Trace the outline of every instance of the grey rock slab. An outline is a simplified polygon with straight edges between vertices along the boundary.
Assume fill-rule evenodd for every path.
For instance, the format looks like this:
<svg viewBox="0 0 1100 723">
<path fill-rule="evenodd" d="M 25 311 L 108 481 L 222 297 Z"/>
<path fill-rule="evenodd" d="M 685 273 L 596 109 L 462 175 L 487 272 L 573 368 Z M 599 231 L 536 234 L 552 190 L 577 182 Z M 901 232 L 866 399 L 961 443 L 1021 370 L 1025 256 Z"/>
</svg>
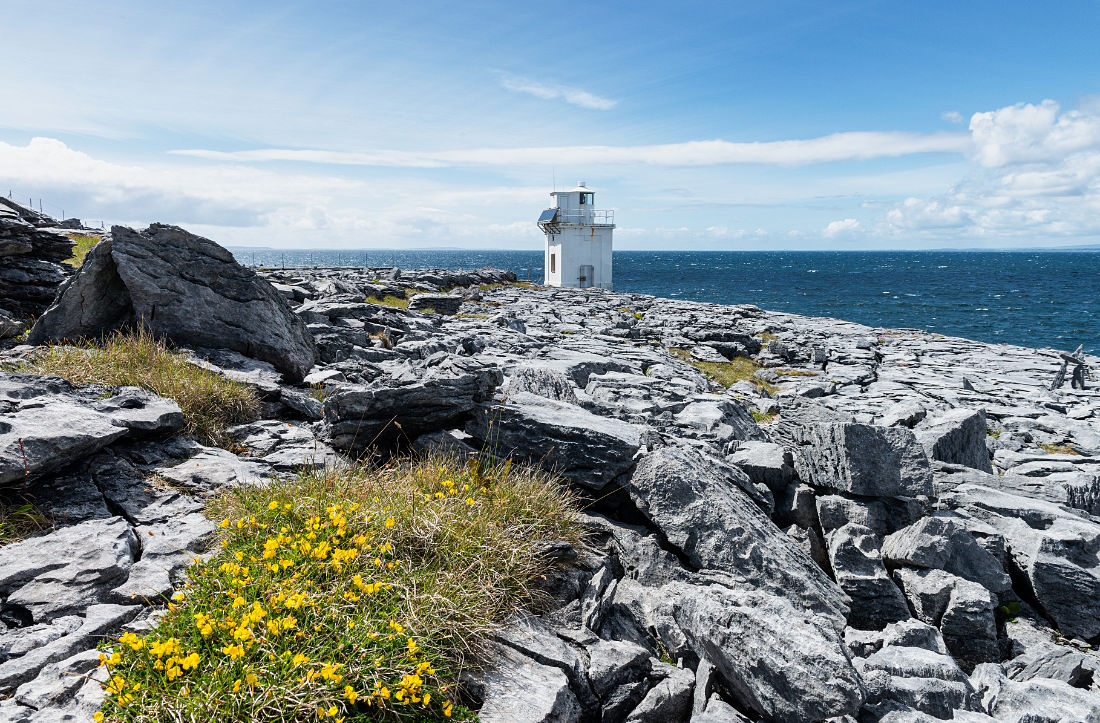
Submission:
<svg viewBox="0 0 1100 723">
<path fill-rule="evenodd" d="M 737 450 L 726 459 L 737 466 L 748 475 L 753 482 L 765 484 L 775 495 L 784 490 L 794 477 L 793 457 L 789 451 L 780 445 L 764 441 L 744 441 L 738 445 Z"/>
<path fill-rule="evenodd" d="M 489 400 L 504 377 L 498 367 L 473 359 L 445 353 L 440 353 L 419 364 L 403 367 L 395 373 L 365 385 L 347 385 L 324 400 L 324 411 L 327 433 L 335 448 L 359 450 L 367 447 L 381 437 L 402 434 L 411 438 L 422 433 L 437 430 L 473 411 L 479 404 Z"/>
<path fill-rule="evenodd" d="M 647 649 L 635 643 L 616 640 L 600 640 L 586 648 L 589 658 L 588 677 L 596 693 L 603 698 L 617 686 L 640 680 L 648 673 L 650 653 Z"/>
<path fill-rule="evenodd" d="M 552 366 L 528 363 L 508 371 L 508 380 L 503 390 L 506 396 L 521 392 L 527 392 L 550 399 L 572 404 L 578 404 L 575 385 L 565 372 Z"/>
<path fill-rule="evenodd" d="M 1011 723 L 1100 723 L 1100 695 L 1073 687 L 1062 681 L 1049 679 L 1035 679 L 1022 682 L 1009 679 L 999 664 L 987 663 L 976 667 L 970 680 L 980 696 L 984 707 L 988 713 L 999 721 L 1007 721 Z"/>
<path fill-rule="evenodd" d="M 316 437 L 307 426 L 274 420 L 262 420 L 253 423 L 236 426 L 228 430 L 230 437 L 250 452 L 251 456 L 271 465 L 277 472 L 292 473 L 304 467 L 323 467 L 337 464 L 340 458 L 334 450 Z"/>
<path fill-rule="evenodd" d="M 828 541 L 829 559 L 837 584 L 852 600 L 848 623 L 854 627 L 868 629 L 881 629 L 891 623 L 909 619 L 910 613 L 901 592 L 891 579 L 882 560 L 879 537 L 869 528 L 850 523 L 829 534 Z"/>
<path fill-rule="evenodd" d="M 527 392 L 521 392 L 510 396 L 506 402 L 482 409 L 466 426 L 466 431 L 481 443 L 488 443 L 490 451 L 500 456 L 514 455 L 544 465 L 585 486 L 595 490 L 604 489 L 612 480 L 633 468 L 635 455 L 642 445 L 643 428 L 617 419 L 596 415 L 576 406 L 540 397 Z"/>
<path fill-rule="evenodd" d="M 980 546 L 963 523 L 955 519 L 943 517 L 927 517 L 885 538 L 882 549 L 884 559 L 893 566 L 905 565 L 943 570 L 980 584 L 993 592 L 1000 593 L 1010 589 L 1011 583 L 999 561 L 989 552 Z"/>
<path fill-rule="evenodd" d="M 789 598 L 796 607 L 833 616 L 836 627 L 841 628 L 848 609 L 846 597 L 803 550 L 788 536 L 782 533 L 748 496 L 742 486 L 749 482 L 742 472 L 694 449 L 666 446 L 642 457 L 629 483 L 629 493 L 638 508 L 695 567 L 732 573 L 750 582 L 756 588 Z"/>
<path fill-rule="evenodd" d="M 479 674 L 476 687 L 480 689 L 483 703 L 478 715 L 482 723 L 574 723 L 581 719 L 581 708 L 570 689 L 566 675 L 558 668 L 540 664 L 505 646 L 495 645 L 489 658 L 494 665 L 491 669 Z"/>
<path fill-rule="evenodd" d="M 929 496 L 933 493 L 932 472 L 927 455 L 911 430 L 900 427 L 883 427 L 851 421 L 850 417 L 832 411 L 811 401 L 783 398 L 778 419 L 768 427 L 772 435 L 796 451 L 796 464 L 801 480 L 816 487 L 873 497 L 906 497 Z"/>
<path fill-rule="evenodd" d="M 301 380 L 315 363 L 316 349 L 304 322 L 293 313 L 283 296 L 271 284 L 237 263 L 230 252 L 213 242 L 173 226 L 154 224 L 140 232 L 119 225 L 112 228 L 110 237 L 93 248 L 94 263 L 83 266 L 31 329 L 31 344 L 96 336 L 105 331 L 138 322 L 182 345 L 229 349 L 271 363 L 293 381 Z M 86 299 L 94 296 L 107 302 L 89 313 Z"/>
<path fill-rule="evenodd" d="M 715 693 L 707 702 L 704 710 L 694 713 L 690 719 L 690 723 L 748 723 L 749 719 L 743 716 L 732 706 L 721 698 Z"/>
<path fill-rule="evenodd" d="M 999 651 L 994 610 L 998 602 L 991 592 L 977 583 L 959 579 L 953 587 L 939 626 L 945 642 L 952 655 L 969 670 L 977 663 L 999 661 Z"/>
<path fill-rule="evenodd" d="M 21 656 L 0 664 L 0 693 L 8 691 L 36 677 L 45 665 L 66 659 L 96 645 L 101 637 L 116 630 L 137 614 L 140 607 L 103 604 L 89 606 L 79 628 Z"/>
<path fill-rule="evenodd" d="M 34 679 L 21 685 L 16 689 L 14 699 L 21 704 L 39 710 L 50 708 L 61 708 L 71 701 L 88 680 L 86 676 L 99 666 L 99 650 L 91 649 L 76 654 L 63 660 L 45 665 Z"/>
<path fill-rule="evenodd" d="M 207 495 L 237 486 L 262 484 L 271 476 L 272 470 L 265 462 L 241 458 L 226 450 L 212 447 L 201 447 L 196 454 L 185 461 L 172 466 L 155 468 L 155 475 L 185 489 L 192 494 Z"/>
<path fill-rule="evenodd" d="M 20 605 L 30 611 L 35 621 L 49 620 L 57 616 L 82 609 L 105 598 L 109 590 L 125 579 L 141 548 L 130 525 L 121 517 L 88 521 L 0 548 L 0 594 L 6 595 L 8 605 Z"/>
<path fill-rule="evenodd" d="M 691 717 L 695 676 L 694 672 L 663 663 L 655 663 L 651 660 L 654 674 L 662 677 L 646 694 L 644 698 L 627 717 L 627 723 L 665 723 L 671 721 L 686 721 Z"/>
<path fill-rule="evenodd" d="M 47 472 L 91 454 L 127 435 L 176 430 L 183 426 L 182 413 L 175 402 L 133 387 L 77 387 L 60 378 L 0 372 L 0 485 Z"/>
<path fill-rule="evenodd" d="M 917 438 L 924 447 L 931 459 L 967 466 L 989 473 L 993 472 L 989 453 L 986 446 L 987 428 L 986 417 L 983 410 L 963 409 L 952 409 L 929 420 L 917 431 Z"/>
<path fill-rule="evenodd" d="M 670 600 L 673 617 L 698 655 L 712 661 L 732 688 L 738 699 L 765 719 L 798 722 L 856 713 L 863 704 L 864 694 L 860 679 L 850 662 L 840 633 L 821 616 L 792 605 L 787 599 L 758 590 L 734 590 L 720 585 L 698 586 L 671 582 L 663 590 Z"/>
</svg>

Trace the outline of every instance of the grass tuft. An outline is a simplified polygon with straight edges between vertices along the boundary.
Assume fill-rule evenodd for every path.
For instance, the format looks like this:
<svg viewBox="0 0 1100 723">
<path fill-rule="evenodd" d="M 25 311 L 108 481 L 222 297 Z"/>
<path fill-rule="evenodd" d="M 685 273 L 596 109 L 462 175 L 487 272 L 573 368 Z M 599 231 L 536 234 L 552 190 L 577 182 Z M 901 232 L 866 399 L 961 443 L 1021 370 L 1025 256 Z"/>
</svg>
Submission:
<svg viewBox="0 0 1100 723">
<path fill-rule="evenodd" d="M 767 424 L 772 422 L 778 416 L 778 412 L 762 412 L 755 410 L 751 410 L 751 413 L 755 421 L 760 424 Z"/>
<path fill-rule="evenodd" d="M 50 526 L 50 522 L 34 505 L 27 503 L 8 504 L 0 499 L 0 546 L 20 541 L 33 534 L 45 529 Z"/>
<path fill-rule="evenodd" d="M 406 298 L 401 298 L 391 295 L 386 295 L 382 298 L 372 295 L 366 297 L 365 302 L 395 308 L 407 309 L 410 301 Z"/>
<path fill-rule="evenodd" d="M 779 376 L 796 377 L 811 377 L 820 376 L 820 372 L 807 370 L 795 369 L 779 369 L 774 372 Z"/>
<path fill-rule="evenodd" d="M 64 262 L 73 267 L 80 267 L 83 263 L 85 257 L 92 248 L 102 240 L 102 236 L 92 236 L 80 234 L 69 234 L 69 238 L 75 242 L 72 252 L 73 256 Z"/>
<path fill-rule="evenodd" d="M 270 486 L 235 489 L 213 499 L 208 511 L 221 521 L 218 553 L 191 566 L 187 583 L 156 628 L 144 637 L 125 635 L 100 656 L 109 673 L 103 720 L 140 721 L 229 720 L 272 721 L 341 720 L 430 720 L 473 717 L 456 701 L 454 685 L 460 670 L 475 664 L 485 635 L 515 609 L 540 602 L 530 584 L 548 565 L 540 556 L 540 541 L 581 542 L 576 507 L 566 489 L 546 473 L 505 463 L 486 468 L 478 461 L 439 457 L 396 461 L 381 467 L 349 467 L 303 472 L 296 479 L 274 481 Z"/>
<path fill-rule="evenodd" d="M 1055 454 L 1065 454 L 1079 456 L 1082 454 L 1069 444 L 1042 443 L 1038 445 L 1040 449 L 1048 453 Z"/>
<path fill-rule="evenodd" d="M 230 443 L 225 431 L 230 426 L 256 419 L 259 404 L 257 394 L 252 387 L 189 363 L 184 355 L 174 351 L 146 330 L 132 332 L 116 332 L 101 340 L 81 342 L 75 345 L 51 345 L 27 362 L 20 370 L 39 374 L 60 376 L 75 384 L 99 384 L 115 386 L 137 386 L 178 402 L 185 419 L 185 433 L 203 443 L 223 446 Z"/>
<path fill-rule="evenodd" d="M 675 357 L 680 359 L 703 372 L 708 377 L 727 389 L 739 381 L 747 381 L 751 383 L 759 390 L 766 390 L 773 395 L 779 388 L 755 376 L 755 372 L 763 367 L 747 357 L 736 357 L 728 362 L 705 362 L 694 359 L 688 350 L 677 348 L 670 348 L 669 352 Z"/>
</svg>

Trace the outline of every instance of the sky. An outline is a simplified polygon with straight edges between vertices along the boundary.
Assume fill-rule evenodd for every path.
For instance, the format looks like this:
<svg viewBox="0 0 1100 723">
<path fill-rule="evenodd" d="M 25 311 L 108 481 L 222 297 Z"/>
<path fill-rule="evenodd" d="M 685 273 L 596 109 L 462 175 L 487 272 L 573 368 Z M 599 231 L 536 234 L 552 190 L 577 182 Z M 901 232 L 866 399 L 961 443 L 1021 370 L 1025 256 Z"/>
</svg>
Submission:
<svg viewBox="0 0 1100 723">
<path fill-rule="evenodd" d="M 484 3 L 480 2 L 67 2 L 0 0 L 6 30 L 0 48 L 0 192 L 52 213 L 107 224 L 174 223 L 225 244 L 296 248 L 541 248 L 544 240 L 534 221 L 551 202 L 549 193 L 584 180 L 596 191 L 596 206 L 616 212 L 618 249 L 840 249 L 1026 247 L 1100 243 L 1100 1 L 1057 2 L 691 2 Z"/>
</svg>

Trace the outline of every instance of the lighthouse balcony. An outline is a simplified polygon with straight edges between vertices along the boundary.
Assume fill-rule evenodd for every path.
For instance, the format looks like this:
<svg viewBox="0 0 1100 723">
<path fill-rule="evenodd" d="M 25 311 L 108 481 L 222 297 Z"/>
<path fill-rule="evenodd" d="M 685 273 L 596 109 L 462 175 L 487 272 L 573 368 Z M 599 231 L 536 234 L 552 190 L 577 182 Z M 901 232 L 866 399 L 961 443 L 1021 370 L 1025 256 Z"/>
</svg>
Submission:
<svg viewBox="0 0 1100 723">
<path fill-rule="evenodd" d="M 559 208 L 545 210 L 539 218 L 538 224 L 543 227 L 554 224 L 567 225 L 566 224 L 596 226 L 614 226 L 614 210 L 582 209 L 566 209 Z"/>
</svg>

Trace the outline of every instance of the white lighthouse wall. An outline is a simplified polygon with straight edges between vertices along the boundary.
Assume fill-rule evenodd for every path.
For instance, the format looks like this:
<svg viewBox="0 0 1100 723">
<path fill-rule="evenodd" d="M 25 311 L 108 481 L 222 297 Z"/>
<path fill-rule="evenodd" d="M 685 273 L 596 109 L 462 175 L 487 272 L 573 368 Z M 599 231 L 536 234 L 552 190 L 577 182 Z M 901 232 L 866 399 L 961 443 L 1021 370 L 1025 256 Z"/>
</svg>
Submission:
<svg viewBox="0 0 1100 723">
<path fill-rule="evenodd" d="M 549 253 L 558 252 L 556 274 L 547 274 L 548 283 L 559 284 L 563 287 L 581 287 L 579 277 L 582 266 L 591 265 L 593 270 L 590 287 L 612 289 L 612 229 L 588 226 L 564 226 L 561 233 L 554 236 L 554 245 L 548 246 L 546 269 L 549 269 Z"/>
<path fill-rule="evenodd" d="M 544 270 L 545 284 L 551 286 L 562 286 L 562 246 L 559 240 L 561 235 L 555 234 L 553 235 L 548 235 L 544 255 Z M 551 265 L 551 255 L 555 256 L 554 263 Z"/>
</svg>

